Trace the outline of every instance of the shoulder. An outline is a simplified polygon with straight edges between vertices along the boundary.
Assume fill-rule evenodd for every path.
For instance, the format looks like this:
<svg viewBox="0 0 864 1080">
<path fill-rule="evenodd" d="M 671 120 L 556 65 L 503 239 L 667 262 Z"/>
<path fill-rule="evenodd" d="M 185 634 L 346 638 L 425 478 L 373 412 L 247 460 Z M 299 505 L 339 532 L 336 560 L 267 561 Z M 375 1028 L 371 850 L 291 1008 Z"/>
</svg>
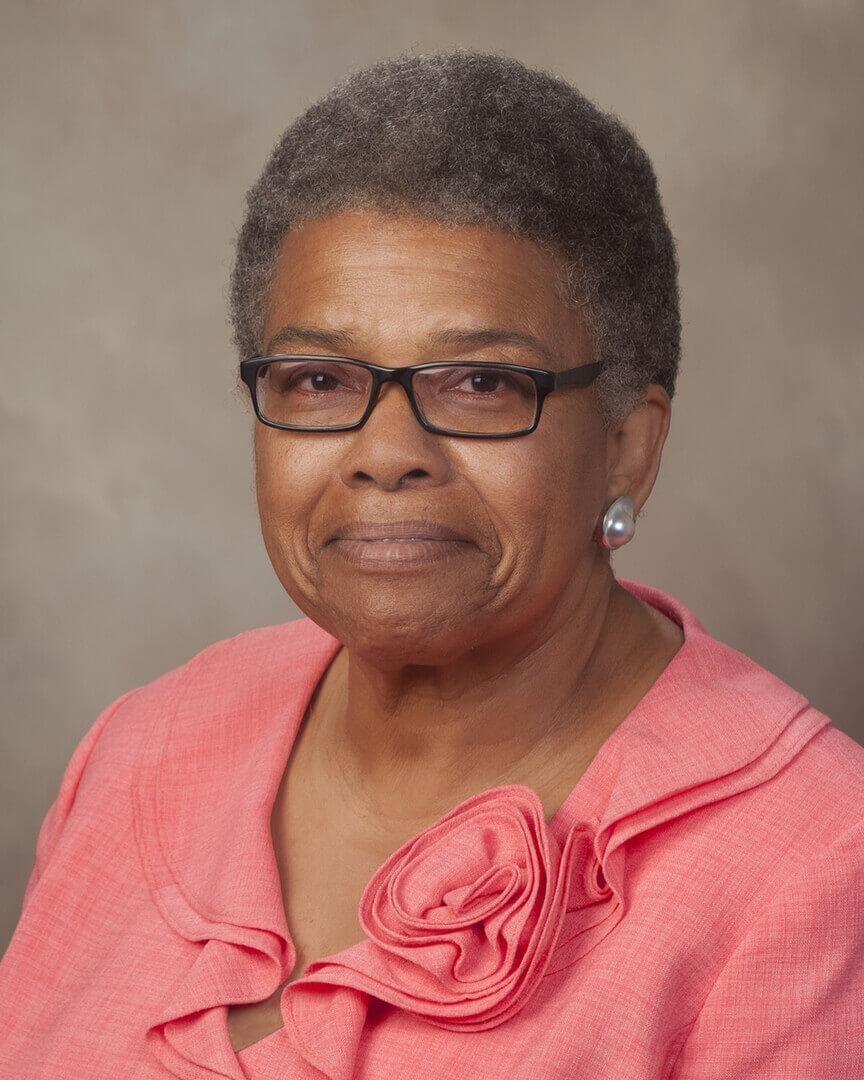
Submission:
<svg viewBox="0 0 864 1080">
<path fill-rule="evenodd" d="M 338 641 L 307 617 L 289 622 L 251 629 L 211 644 L 186 661 L 146 684 L 128 692 L 109 706 L 85 737 L 85 741 L 98 738 L 100 753 L 105 754 L 134 744 L 155 716 L 173 712 L 181 718 L 193 719 L 195 713 L 209 709 L 223 713 L 243 703 L 245 711 L 260 698 L 303 685 L 319 669 L 322 659 L 338 649 Z"/>
<path fill-rule="evenodd" d="M 790 896 L 818 907 L 817 898 L 834 888 L 836 895 L 848 895 L 851 882 L 864 883 L 864 748 L 832 723 L 826 715 L 808 703 L 795 713 L 758 756 L 720 781 L 714 794 L 673 837 L 667 834 L 668 856 L 673 866 L 690 866 L 696 890 L 690 901 L 700 912 L 706 895 L 726 913 L 722 952 L 732 947 L 776 897 Z"/>
<path fill-rule="evenodd" d="M 839 728 L 811 704 L 802 712 L 802 720 L 806 720 L 808 714 L 825 719 L 824 723 L 788 764 L 784 773 L 787 803 L 795 807 L 795 820 L 799 823 L 806 846 L 808 840 L 812 856 L 842 837 L 864 836 L 860 828 L 864 823 L 864 747 Z M 778 823 L 782 823 L 785 812 L 782 798 L 773 801 L 773 808 Z M 864 863 L 864 849 L 860 855 Z M 766 805 L 772 806 L 767 798 Z"/>
<path fill-rule="evenodd" d="M 301 662 L 306 655 L 319 653 L 322 647 L 334 640 L 330 634 L 307 617 L 288 622 L 251 629 L 210 644 L 186 661 L 140 688 L 138 691 L 158 696 L 178 682 L 205 681 L 214 677 L 224 677 L 228 680 L 254 681 L 259 672 L 273 662 Z"/>
<path fill-rule="evenodd" d="M 749 711 L 750 722 L 757 728 L 764 723 L 769 736 L 751 760 L 725 778 L 718 788 L 719 799 L 702 819 L 703 839 L 714 852 L 723 852 L 743 872 L 751 872 L 752 899 L 763 898 L 818 864 L 834 845 L 849 851 L 856 847 L 859 870 L 864 861 L 864 747 L 835 725 L 830 717 L 805 699 L 772 730 L 766 719 L 772 715 L 771 701 L 779 692 L 761 704 L 754 700 Z M 766 675 L 776 683 L 778 676 Z"/>
<path fill-rule="evenodd" d="M 664 602 L 686 629 L 686 642 L 629 720 L 613 736 L 606 766 L 610 793 L 602 822 L 611 830 L 611 846 L 632 841 L 642 849 L 640 871 L 655 889 L 654 873 L 680 885 L 683 867 L 693 886 L 688 902 L 699 920 L 704 916 L 705 897 L 712 896 L 711 905 L 727 912 L 726 924 L 733 937 L 771 895 L 810 871 L 836 843 L 845 853 L 856 852 L 859 871 L 864 862 L 862 823 L 864 816 L 864 748 L 840 729 L 803 694 L 748 655 L 714 637 L 682 604 L 663 595 Z"/>
<path fill-rule="evenodd" d="M 127 803 L 130 782 L 145 761 L 165 745 L 168 730 L 182 742 L 198 743 L 205 758 L 207 743 L 205 727 L 228 715 L 241 719 L 273 712 L 274 704 L 289 695 L 306 692 L 329 655 L 338 650 L 339 643 L 310 619 L 302 618 L 291 622 L 252 629 L 209 645 L 188 660 L 147 683 L 130 689 L 108 705 L 86 729 L 66 764 L 56 796 L 43 818 L 37 840 L 35 866 L 27 892 L 33 887 L 70 819 L 82 813 L 99 815 L 105 808 Z"/>
<path fill-rule="evenodd" d="M 864 746 L 833 724 L 829 717 L 827 722 L 807 745 L 800 764 L 801 776 L 807 778 L 814 792 L 821 791 L 823 801 L 827 797 L 832 801 L 839 800 L 841 804 L 856 807 L 864 813 Z M 807 707 L 819 715 L 824 715 L 812 706 Z"/>
</svg>

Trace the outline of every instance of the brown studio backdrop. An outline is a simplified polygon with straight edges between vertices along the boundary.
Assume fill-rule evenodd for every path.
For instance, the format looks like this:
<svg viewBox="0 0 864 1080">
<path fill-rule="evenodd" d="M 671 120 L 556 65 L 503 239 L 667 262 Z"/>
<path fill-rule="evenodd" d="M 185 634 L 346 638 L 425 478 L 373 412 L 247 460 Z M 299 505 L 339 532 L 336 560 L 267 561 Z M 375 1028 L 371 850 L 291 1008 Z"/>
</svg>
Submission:
<svg viewBox="0 0 864 1080">
<path fill-rule="evenodd" d="M 864 736 L 860 538 L 864 529 L 862 491 L 864 371 L 860 350 L 862 137 L 859 123 L 863 8 L 854 3 L 525 3 L 507 0 L 337 3 L 293 2 L 15 3 L 2 4 L 2 280 L 4 469 L 2 850 L 1 939 L 5 943 L 17 919 L 38 829 L 76 742 L 111 699 L 177 665 L 211 642 L 252 627 L 297 617 L 266 562 L 251 489 L 250 414 L 233 389 L 234 365 L 226 314 L 226 282 L 245 192 L 286 123 L 349 69 L 404 49 L 429 50 L 456 45 L 503 51 L 562 75 L 633 127 L 655 164 L 681 259 L 685 355 L 661 474 L 632 544 L 615 558 L 616 574 L 657 584 L 688 603 L 714 633 L 789 681 L 854 737 Z"/>
</svg>

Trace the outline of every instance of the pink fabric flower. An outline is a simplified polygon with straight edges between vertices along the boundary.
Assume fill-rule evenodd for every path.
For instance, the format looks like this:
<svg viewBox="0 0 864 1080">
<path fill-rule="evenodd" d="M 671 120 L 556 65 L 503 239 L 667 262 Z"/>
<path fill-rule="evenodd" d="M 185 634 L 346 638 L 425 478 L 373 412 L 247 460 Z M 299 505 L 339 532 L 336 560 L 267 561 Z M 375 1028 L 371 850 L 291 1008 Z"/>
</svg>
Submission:
<svg viewBox="0 0 864 1080">
<path fill-rule="evenodd" d="M 369 940 L 345 953 L 345 964 L 353 970 L 338 979 L 444 1027 L 472 1032 L 500 1025 L 523 1007 L 545 974 L 562 929 L 572 885 L 583 893 L 591 880 L 597 896 L 581 896 L 579 907 L 610 894 L 596 860 L 592 836 L 585 824 L 571 828 L 562 849 L 545 820 L 540 796 L 524 785 L 508 785 L 491 789 L 467 800 L 393 853 L 370 880 L 359 903 L 359 920 Z M 327 980 L 333 962 L 319 961 L 309 966 L 306 978 Z M 574 876 L 574 861 L 581 860 L 580 872 Z"/>
</svg>

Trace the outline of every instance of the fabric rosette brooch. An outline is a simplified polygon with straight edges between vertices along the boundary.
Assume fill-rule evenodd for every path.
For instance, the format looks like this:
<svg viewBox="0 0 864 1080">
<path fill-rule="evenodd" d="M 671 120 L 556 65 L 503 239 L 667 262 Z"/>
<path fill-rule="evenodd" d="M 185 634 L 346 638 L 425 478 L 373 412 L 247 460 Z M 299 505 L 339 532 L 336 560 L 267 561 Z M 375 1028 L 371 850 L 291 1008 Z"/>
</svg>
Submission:
<svg viewBox="0 0 864 1080">
<path fill-rule="evenodd" d="M 514 784 L 491 789 L 467 800 L 393 853 L 368 882 L 357 913 L 368 940 L 332 959 L 311 963 L 305 981 L 337 982 L 359 988 L 441 1027 L 476 1032 L 501 1024 L 521 1009 L 547 972 L 566 922 L 569 940 L 604 921 L 610 929 L 608 914 L 619 904 L 604 876 L 595 852 L 593 832 L 583 823 L 570 828 L 561 847 L 545 819 L 540 797 L 529 787 Z"/>
</svg>

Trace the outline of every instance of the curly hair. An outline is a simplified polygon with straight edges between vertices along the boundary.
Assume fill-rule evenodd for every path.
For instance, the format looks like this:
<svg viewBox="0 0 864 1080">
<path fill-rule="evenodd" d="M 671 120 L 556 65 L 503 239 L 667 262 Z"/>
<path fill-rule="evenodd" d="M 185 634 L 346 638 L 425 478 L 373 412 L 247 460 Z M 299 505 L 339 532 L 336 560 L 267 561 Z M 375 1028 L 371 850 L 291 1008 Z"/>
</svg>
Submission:
<svg viewBox="0 0 864 1080">
<path fill-rule="evenodd" d="M 648 383 L 658 383 L 673 397 L 680 355 L 678 260 L 649 157 L 617 116 L 606 113 L 562 79 L 500 54 L 457 49 L 443 53 L 395 56 L 349 74 L 287 127 L 246 198 L 246 215 L 236 238 L 236 256 L 231 278 L 231 311 L 235 343 L 241 358 L 259 352 L 267 298 L 281 241 L 288 230 L 310 219 L 359 208 L 409 214 L 451 225 L 487 225 L 530 240 L 562 256 L 565 300 L 582 308 L 592 343 L 592 358 L 603 365 L 594 387 L 604 421 L 611 425 L 630 414 Z"/>
</svg>

